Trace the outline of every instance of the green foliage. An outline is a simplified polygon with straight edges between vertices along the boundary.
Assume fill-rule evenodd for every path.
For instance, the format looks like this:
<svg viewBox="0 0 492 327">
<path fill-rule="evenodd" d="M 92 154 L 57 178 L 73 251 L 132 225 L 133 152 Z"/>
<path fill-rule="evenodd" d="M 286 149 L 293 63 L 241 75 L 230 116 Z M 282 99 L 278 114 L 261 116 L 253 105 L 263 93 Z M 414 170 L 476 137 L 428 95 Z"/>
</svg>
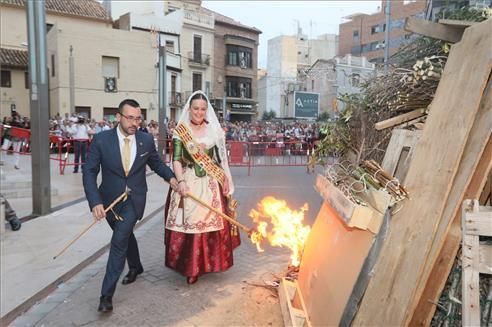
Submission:
<svg viewBox="0 0 492 327">
<path fill-rule="evenodd" d="M 492 17 L 492 9 L 487 8 L 464 7 L 457 9 L 446 9 L 440 12 L 437 16 L 438 19 L 448 19 L 469 21 L 480 22 Z"/>
<path fill-rule="evenodd" d="M 271 111 L 267 111 L 263 112 L 262 116 L 262 120 L 264 121 L 268 121 L 273 119 L 276 118 L 276 112 L 272 110 Z"/>
</svg>

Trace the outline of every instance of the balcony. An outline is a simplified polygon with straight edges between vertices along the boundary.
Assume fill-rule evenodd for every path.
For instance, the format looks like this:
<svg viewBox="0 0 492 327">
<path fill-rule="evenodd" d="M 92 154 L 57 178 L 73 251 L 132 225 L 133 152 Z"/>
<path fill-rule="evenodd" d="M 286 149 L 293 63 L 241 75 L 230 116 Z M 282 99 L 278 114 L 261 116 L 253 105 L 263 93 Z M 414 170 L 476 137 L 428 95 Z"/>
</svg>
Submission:
<svg viewBox="0 0 492 327">
<path fill-rule="evenodd" d="M 182 106 L 184 103 L 183 94 L 180 92 L 174 92 L 170 91 L 172 92 L 168 92 L 168 101 L 169 105 L 174 106 Z"/>
<path fill-rule="evenodd" d="M 188 62 L 189 66 L 199 67 L 204 68 L 210 66 L 210 55 L 206 54 L 192 52 L 188 52 Z"/>
</svg>

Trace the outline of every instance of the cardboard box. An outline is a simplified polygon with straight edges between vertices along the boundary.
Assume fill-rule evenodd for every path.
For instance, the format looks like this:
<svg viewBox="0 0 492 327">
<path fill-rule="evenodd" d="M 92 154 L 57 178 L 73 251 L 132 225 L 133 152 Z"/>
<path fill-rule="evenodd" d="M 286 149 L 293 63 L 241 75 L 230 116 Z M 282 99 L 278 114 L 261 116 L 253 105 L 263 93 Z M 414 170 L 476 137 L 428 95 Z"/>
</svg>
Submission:
<svg viewBox="0 0 492 327">
<path fill-rule="evenodd" d="M 370 205 L 366 206 L 356 204 L 349 200 L 342 191 L 335 186 L 324 176 L 318 175 L 316 181 L 315 187 L 323 198 L 337 213 L 340 218 L 344 221 L 347 226 L 369 231 L 377 235 L 383 219 L 384 213 L 390 204 L 391 196 L 385 191 L 370 190 L 362 196 Z"/>
</svg>

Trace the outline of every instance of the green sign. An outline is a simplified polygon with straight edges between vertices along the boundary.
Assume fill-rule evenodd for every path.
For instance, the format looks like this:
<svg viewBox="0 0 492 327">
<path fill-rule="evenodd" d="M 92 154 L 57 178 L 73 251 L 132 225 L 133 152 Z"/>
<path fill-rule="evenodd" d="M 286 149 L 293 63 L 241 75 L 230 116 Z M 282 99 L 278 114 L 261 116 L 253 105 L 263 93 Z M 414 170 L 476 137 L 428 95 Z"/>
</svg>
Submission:
<svg viewBox="0 0 492 327">
<path fill-rule="evenodd" d="M 299 92 L 294 92 L 294 112 L 295 118 L 308 118 L 315 119 L 318 117 L 319 109 L 319 93 Z"/>
</svg>

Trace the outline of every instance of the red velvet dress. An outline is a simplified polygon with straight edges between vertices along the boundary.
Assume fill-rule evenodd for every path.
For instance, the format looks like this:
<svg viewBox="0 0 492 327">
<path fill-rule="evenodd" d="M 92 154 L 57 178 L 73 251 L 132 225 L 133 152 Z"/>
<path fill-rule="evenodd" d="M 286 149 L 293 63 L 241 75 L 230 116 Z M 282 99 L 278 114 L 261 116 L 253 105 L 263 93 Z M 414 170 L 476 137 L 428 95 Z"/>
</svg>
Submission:
<svg viewBox="0 0 492 327">
<path fill-rule="evenodd" d="M 235 234 L 237 235 L 231 235 L 231 224 L 226 220 L 223 221 L 224 229 L 216 231 L 195 234 L 191 234 L 165 229 L 165 265 L 187 277 L 198 276 L 206 273 L 215 272 L 221 272 L 225 271 L 233 265 L 233 249 L 240 245 L 239 229 Z M 170 191 L 166 201 L 164 226 L 165 226 L 170 202 Z M 223 205 L 223 212 L 226 212 L 224 206 L 225 201 L 222 201 Z"/>
</svg>

